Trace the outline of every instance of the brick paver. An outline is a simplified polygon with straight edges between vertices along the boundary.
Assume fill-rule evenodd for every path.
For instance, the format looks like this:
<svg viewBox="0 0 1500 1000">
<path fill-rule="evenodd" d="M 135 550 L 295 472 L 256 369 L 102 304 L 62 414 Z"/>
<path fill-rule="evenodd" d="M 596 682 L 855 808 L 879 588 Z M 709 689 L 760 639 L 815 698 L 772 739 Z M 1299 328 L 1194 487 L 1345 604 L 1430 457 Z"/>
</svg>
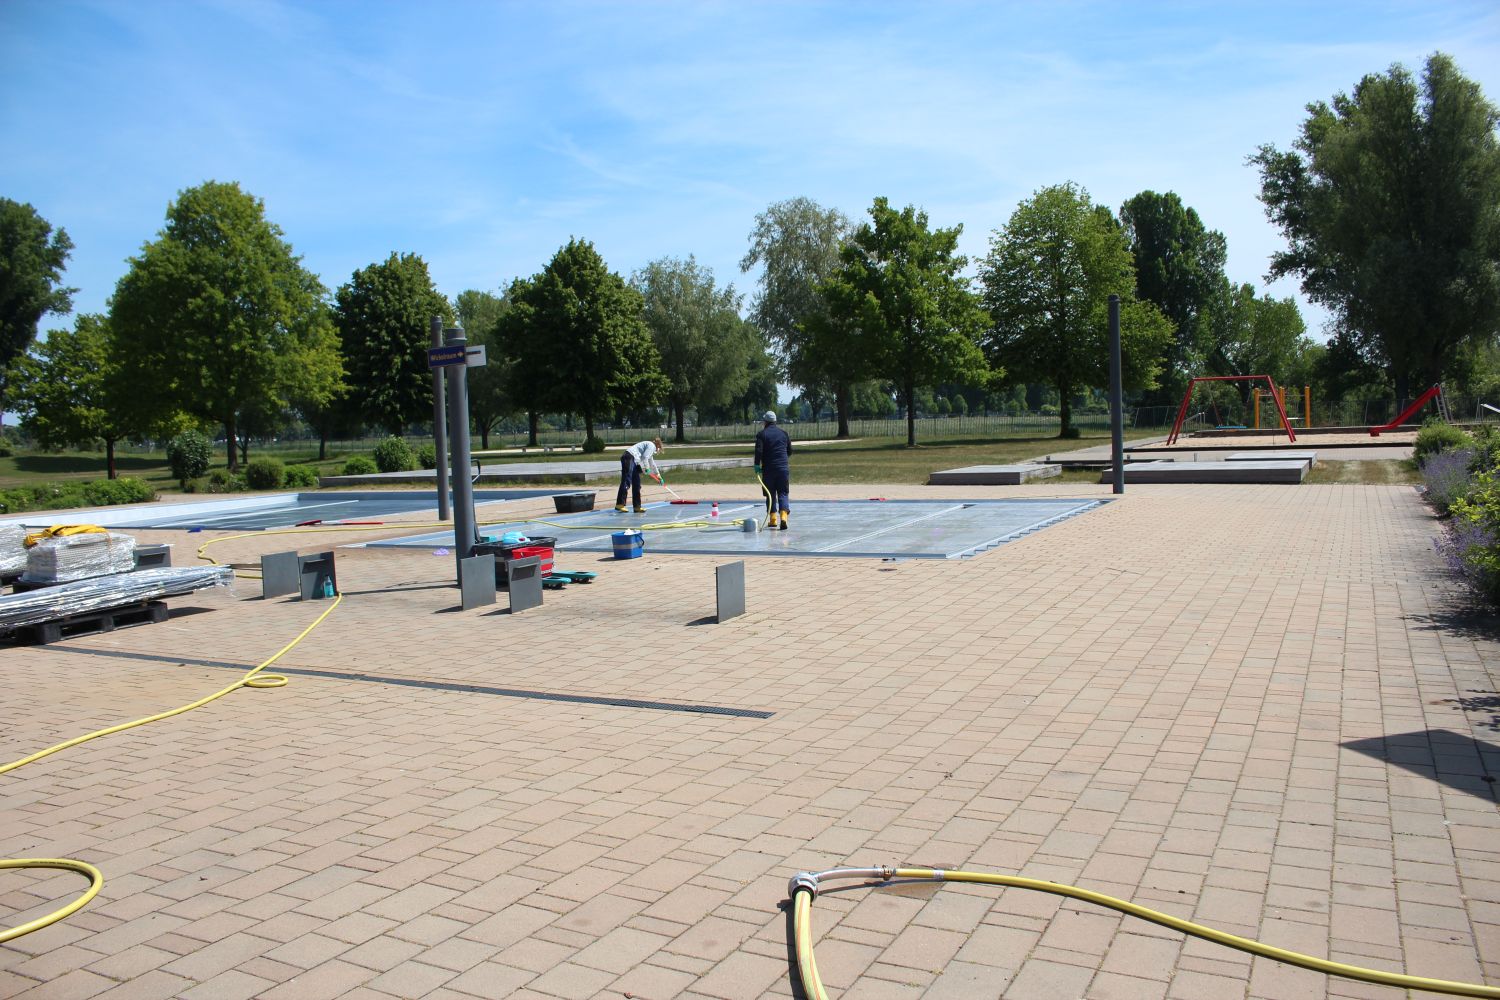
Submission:
<svg viewBox="0 0 1500 1000">
<path fill-rule="evenodd" d="M 782 897 L 796 869 L 898 863 L 1012 872 L 1078 884 L 1313 954 L 1412 973 L 1500 983 L 1499 633 L 1493 619 L 1466 613 L 1431 546 L 1437 525 L 1410 487 L 1134 486 L 1120 501 L 965 561 L 747 560 L 748 615 L 712 625 L 715 557 L 652 556 L 619 562 L 584 553 L 558 560 L 601 575 L 522 615 L 456 609 L 451 557 L 404 550 L 339 550 L 345 603 L 281 665 L 394 679 L 769 710 L 765 720 L 497 696 L 468 690 L 295 675 L 286 689 L 240 692 L 195 713 L 76 748 L 0 778 L 0 856 L 77 856 L 104 868 L 104 893 L 69 921 L 0 947 L 0 996 L 536 997 L 753 998 L 791 995 Z M 979 887 L 919 885 L 825 894 L 812 910 L 825 981 L 850 997 L 1375 997 L 1383 991 L 1280 966 L 1056 897 Z M 259 583 L 241 579 L 233 591 L 175 600 L 170 622 L 36 647 L 1 647 L 0 759 L 201 696 L 280 648 L 327 605 L 258 599 Z M 0 926 L 29 920 L 79 889 L 68 874 L 0 873 Z M 1107 487 L 1042 485 L 1012 488 L 879 488 L 890 497 L 1108 496 Z M 322 548 L 349 538 L 268 535 L 225 542 L 213 556 L 252 564 L 261 552 Z M 205 536 L 141 532 L 176 544 L 179 565 Z M 872 488 L 805 487 L 802 496 L 865 498 Z"/>
</svg>

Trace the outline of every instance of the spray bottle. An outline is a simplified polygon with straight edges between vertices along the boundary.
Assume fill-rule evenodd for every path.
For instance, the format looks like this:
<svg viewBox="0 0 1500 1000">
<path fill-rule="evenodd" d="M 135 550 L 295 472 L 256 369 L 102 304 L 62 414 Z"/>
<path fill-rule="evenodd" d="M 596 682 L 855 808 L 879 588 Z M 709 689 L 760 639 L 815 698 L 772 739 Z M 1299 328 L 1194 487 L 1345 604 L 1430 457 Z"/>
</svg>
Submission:
<svg viewBox="0 0 1500 1000">
<path fill-rule="evenodd" d="M 719 506 L 717 501 L 713 501 L 710 516 L 710 520 L 718 520 L 719 516 Z"/>
</svg>

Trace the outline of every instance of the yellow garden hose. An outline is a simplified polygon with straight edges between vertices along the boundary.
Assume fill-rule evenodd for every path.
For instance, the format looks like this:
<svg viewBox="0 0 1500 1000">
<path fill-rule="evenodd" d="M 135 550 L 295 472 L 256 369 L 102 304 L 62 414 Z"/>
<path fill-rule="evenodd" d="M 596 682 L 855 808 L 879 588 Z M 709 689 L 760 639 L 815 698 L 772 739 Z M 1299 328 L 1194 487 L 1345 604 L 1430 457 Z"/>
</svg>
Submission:
<svg viewBox="0 0 1500 1000">
<path fill-rule="evenodd" d="M 98 868 L 85 862 L 68 859 L 52 859 L 26 858 L 22 859 L 0 859 L 0 870 L 25 868 L 56 869 L 75 871 L 89 878 L 91 884 L 86 891 L 71 903 L 44 916 L 10 929 L 0 929 L 0 944 L 33 932 L 65 918 L 83 907 L 97 895 L 103 885 L 103 875 Z"/>
<path fill-rule="evenodd" d="M 1421 990 L 1468 997 L 1500 998 L 1500 987 L 1427 978 L 1353 966 L 1298 953 L 1228 933 L 1097 892 L 1063 884 L 1015 876 L 986 873 L 915 868 L 838 868 L 818 873 L 800 873 L 791 880 L 789 891 L 793 908 L 793 944 L 803 989 L 814 1000 L 828 1000 L 814 960 L 810 916 L 812 899 L 818 893 L 820 880 L 847 879 L 889 881 L 893 879 L 962 882 L 1040 891 L 1088 902 L 1242 951 L 1328 975 L 1410 990 Z"/>
<path fill-rule="evenodd" d="M 0 767 L 0 776 L 53 754 L 95 739 L 169 718 L 206 705 L 243 687 L 256 688 L 273 688 L 287 685 L 287 677 L 277 674 L 264 674 L 260 672 L 291 650 L 338 607 L 343 595 L 338 595 L 328 607 L 293 640 L 231 684 L 215 693 L 174 709 L 91 732 L 54 745 Z M 18 927 L 0 930 L 0 943 L 34 932 L 65 918 L 85 905 L 98 893 L 103 884 L 103 874 L 93 865 L 71 859 L 0 859 L 0 869 L 47 868 L 72 870 L 89 877 L 91 884 L 86 892 L 68 905 Z"/>
</svg>

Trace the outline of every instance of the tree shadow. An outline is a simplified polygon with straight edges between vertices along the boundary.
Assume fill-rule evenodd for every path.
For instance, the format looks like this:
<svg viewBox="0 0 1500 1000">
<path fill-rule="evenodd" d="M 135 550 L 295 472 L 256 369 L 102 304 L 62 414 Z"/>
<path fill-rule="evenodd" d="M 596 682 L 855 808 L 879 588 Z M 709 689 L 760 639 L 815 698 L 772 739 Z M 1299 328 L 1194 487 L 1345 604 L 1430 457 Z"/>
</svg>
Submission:
<svg viewBox="0 0 1500 1000">
<path fill-rule="evenodd" d="M 48 475 L 62 475 L 86 473 L 104 474 L 108 464 L 103 456 L 86 456 L 73 454 L 51 455 L 17 455 L 13 460 L 18 471 Z M 162 471 L 165 467 L 164 461 L 147 457 L 116 455 L 116 470 L 122 474 L 128 471 Z"/>
<path fill-rule="evenodd" d="M 1342 746 L 1458 790 L 1492 802 L 1500 801 L 1496 787 L 1500 773 L 1500 745 L 1478 741 L 1469 736 L 1440 729 L 1426 729 L 1344 742 Z"/>
</svg>

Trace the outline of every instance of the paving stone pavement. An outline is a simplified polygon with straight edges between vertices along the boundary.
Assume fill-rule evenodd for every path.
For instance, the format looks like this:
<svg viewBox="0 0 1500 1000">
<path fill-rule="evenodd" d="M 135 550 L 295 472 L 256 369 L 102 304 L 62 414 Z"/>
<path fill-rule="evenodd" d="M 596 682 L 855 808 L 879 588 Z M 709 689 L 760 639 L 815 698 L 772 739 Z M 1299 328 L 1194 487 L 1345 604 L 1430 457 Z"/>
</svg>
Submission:
<svg viewBox="0 0 1500 1000">
<path fill-rule="evenodd" d="M 284 689 L 239 691 L 203 709 L 63 752 L 0 778 L 0 856 L 71 856 L 99 864 L 108 879 L 98 899 L 66 921 L 0 947 L 0 997 L 48 998 L 754 998 L 792 996 L 785 881 L 799 869 L 896 863 L 1005 872 L 1069 882 L 1314 955 L 1423 975 L 1500 984 L 1500 649 L 1496 619 L 1466 612 L 1431 544 L 1439 526 L 1410 486 L 1136 486 L 1116 502 L 967 560 L 754 559 L 747 564 L 747 616 L 713 623 L 714 557 L 570 558 L 601 576 L 521 615 L 458 608 L 450 558 L 412 550 L 339 550 L 343 604 L 279 664 L 299 671 Z M 1285 967 L 1057 897 L 972 886 L 923 884 L 824 893 L 812 908 L 819 966 L 835 994 L 853 998 L 1378 998 L 1398 993 Z M 171 621 L 39 647 L 0 646 L 0 762 L 92 729 L 181 704 L 222 686 L 293 638 L 327 605 L 261 599 L 255 580 L 174 601 Z M 0 927 L 23 922 L 74 896 L 73 875 L 0 872 Z M 880 487 L 890 497 L 1109 496 L 1107 486 L 1041 484 L 1018 487 Z M 508 696 L 484 688 L 720 706 L 774 713 L 765 719 Z M 211 555 L 248 564 L 265 551 L 318 549 L 361 536 L 261 536 L 225 541 Z M 178 565 L 204 535 L 140 532 L 143 541 L 174 540 Z M 807 497 L 868 497 L 865 486 L 798 488 Z"/>
</svg>

